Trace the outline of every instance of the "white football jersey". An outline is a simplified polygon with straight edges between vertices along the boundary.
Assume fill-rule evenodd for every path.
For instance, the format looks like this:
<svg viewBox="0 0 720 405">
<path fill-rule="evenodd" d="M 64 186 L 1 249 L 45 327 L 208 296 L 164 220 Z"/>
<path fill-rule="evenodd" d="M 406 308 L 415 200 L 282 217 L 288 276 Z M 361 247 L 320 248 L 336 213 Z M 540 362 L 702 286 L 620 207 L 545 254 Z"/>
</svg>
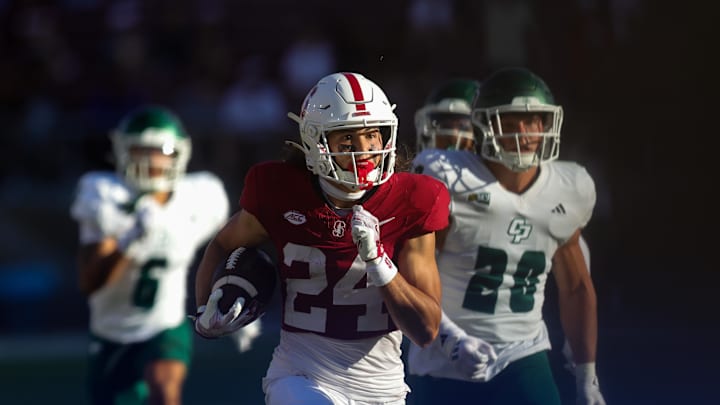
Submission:
<svg viewBox="0 0 720 405">
<path fill-rule="evenodd" d="M 442 284 L 443 308 L 448 317 L 469 334 L 485 340 L 496 346 L 501 361 L 504 356 L 502 352 L 511 347 L 523 347 L 524 356 L 551 346 L 542 314 L 545 286 L 554 253 L 577 229 L 585 226 L 590 219 L 596 198 L 594 182 L 584 168 L 575 163 L 556 161 L 543 164 L 538 177 L 530 188 L 520 195 L 504 189 L 477 155 L 464 151 L 424 150 L 413 161 L 416 170 L 439 179 L 447 185 L 451 195 L 451 223 L 444 247 L 437 257 Z"/>
<path fill-rule="evenodd" d="M 157 219 L 164 227 L 152 241 L 153 254 L 146 262 L 131 265 L 118 281 L 102 287 L 91 294 L 89 299 L 90 315 L 90 330 L 98 336 L 121 343 L 128 343 L 148 339 L 163 330 L 178 326 L 186 317 L 185 310 L 188 272 L 198 250 L 217 232 L 229 216 L 229 201 L 222 182 L 210 172 L 187 173 L 177 184 L 170 200 L 164 205 L 159 205 L 148 196 L 138 197 L 116 174 L 108 172 L 91 172 L 80 178 L 76 197 L 71 207 L 71 215 L 80 225 L 80 244 L 87 244 L 97 242 L 107 237 L 122 234 L 134 224 L 132 210 L 138 204 L 156 204 Z"/>
</svg>

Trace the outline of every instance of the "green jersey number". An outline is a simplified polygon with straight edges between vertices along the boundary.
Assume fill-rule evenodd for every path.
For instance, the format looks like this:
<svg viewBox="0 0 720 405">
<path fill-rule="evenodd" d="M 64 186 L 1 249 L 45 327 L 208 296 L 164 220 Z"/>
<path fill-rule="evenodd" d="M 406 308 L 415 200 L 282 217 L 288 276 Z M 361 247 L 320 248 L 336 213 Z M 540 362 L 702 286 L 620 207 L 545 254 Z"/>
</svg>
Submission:
<svg viewBox="0 0 720 405">
<path fill-rule="evenodd" d="M 140 276 L 135 287 L 133 294 L 133 304 L 138 307 L 147 309 L 152 308 L 155 302 L 159 281 L 158 279 L 151 276 L 151 270 L 155 268 L 163 268 L 167 267 L 167 258 L 151 258 L 140 268 Z"/>
<path fill-rule="evenodd" d="M 489 272 L 476 272 L 470 280 L 464 296 L 463 308 L 479 312 L 494 314 L 498 298 L 498 290 L 502 283 L 504 273 L 507 271 L 508 257 L 504 250 L 480 246 L 478 251 L 475 270 L 482 269 L 489 267 Z M 534 305 L 534 295 L 539 281 L 538 277 L 545 269 L 545 254 L 541 251 L 525 251 L 521 257 L 513 276 L 514 283 L 510 290 L 510 300 L 509 304 L 511 312 L 528 312 L 532 310 Z"/>
</svg>

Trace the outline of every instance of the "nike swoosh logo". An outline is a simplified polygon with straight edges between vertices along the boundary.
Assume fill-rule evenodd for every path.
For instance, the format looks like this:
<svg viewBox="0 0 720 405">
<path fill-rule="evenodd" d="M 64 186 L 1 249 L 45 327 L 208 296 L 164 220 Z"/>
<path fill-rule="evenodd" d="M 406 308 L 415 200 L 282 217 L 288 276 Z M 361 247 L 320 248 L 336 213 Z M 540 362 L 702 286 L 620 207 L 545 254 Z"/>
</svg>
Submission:
<svg viewBox="0 0 720 405">
<path fill-rule="evenodd" d="M 378 225 L 381 226 L 385 224 L 390 222 L 396 218 L 397 217 L 392 217 L 390 218 L 389 218 L 379 222 Z"/>
</svg>

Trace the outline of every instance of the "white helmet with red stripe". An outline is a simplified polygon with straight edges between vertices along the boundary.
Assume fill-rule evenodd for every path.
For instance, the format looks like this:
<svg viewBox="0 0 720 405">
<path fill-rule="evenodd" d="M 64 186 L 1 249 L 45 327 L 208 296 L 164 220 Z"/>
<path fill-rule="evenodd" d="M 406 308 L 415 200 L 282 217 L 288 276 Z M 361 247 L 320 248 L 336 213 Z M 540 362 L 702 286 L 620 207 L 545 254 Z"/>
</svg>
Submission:
<svg viewBox="0 0 720 405">
<path fill-rule="evenodd" d="M 394 172 L 397 128 L 397 118 L 393 111 L 395 106 L 390 103 L 382 89 L 370 80 L 357 73 L 342 72 L 329 75 L 321 79 L 309 92 L 302 105 L 300 116 L 290 113 L 289 117 L 299 123 L 302 145 L 297 145 L 305 154 L 308 169 L 322 178 L 347 186 L 354 191 L 365 190 L 388 180 Z M 383 156 L 377 168 L 371 162 L 369 167 L 363 162 L 356 160 L 356 156 L 367 155 L 368 152 L 330 152 L 326 136 L 330 131 L 364 127 L 379 127 L 382 134 L 384 145 L 382 150 L 369 153 Z M 353 157 L 351 167 L 340 167 L 333 158 L 340 155 L 348 155 Z"/>
</svg>

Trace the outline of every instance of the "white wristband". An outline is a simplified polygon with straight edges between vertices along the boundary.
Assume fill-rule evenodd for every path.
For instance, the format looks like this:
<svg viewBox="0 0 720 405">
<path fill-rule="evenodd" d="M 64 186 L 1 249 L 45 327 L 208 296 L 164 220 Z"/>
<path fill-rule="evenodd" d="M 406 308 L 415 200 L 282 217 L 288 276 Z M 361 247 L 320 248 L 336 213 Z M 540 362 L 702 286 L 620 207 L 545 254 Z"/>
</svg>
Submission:
<svg viewBox="0 0 720 405">
<path fill-rule="evenodd" d="M 467 336 L 466 332 L 451 320 L 443 310 L 441 313 L 441 318 L 439 330 L 439 333 L 448 336 L 456 336 L 460 338 Z"/>
<path fill-rule="evenodd" d="M 387 285 L 396 275 L 398 271 L 395 265 L 385 252 L 383 255 L 367 263 L 366 271 L 368 276 L 368 284 L 374 286 L 378 287 Z"/>
<path fill-rule="evenodd" d="M 576 384 L 585 384 L 589 383 L 597 385 L 597 381 L 596 370 L 595 362 L 588 362 L 584 363 L 576 364 L 575 371 L 576 380 Z"/>
</svg>

